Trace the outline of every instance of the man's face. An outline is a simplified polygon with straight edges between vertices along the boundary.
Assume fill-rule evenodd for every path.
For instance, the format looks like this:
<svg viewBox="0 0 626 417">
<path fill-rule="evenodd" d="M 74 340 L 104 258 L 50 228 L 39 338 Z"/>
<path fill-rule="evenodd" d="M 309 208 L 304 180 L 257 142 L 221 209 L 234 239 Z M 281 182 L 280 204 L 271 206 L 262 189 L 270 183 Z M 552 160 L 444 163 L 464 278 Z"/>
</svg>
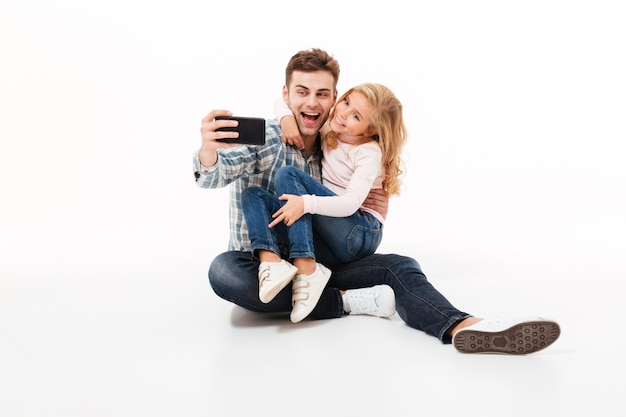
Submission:
<svg viewBox="0 0 626 417">
<path fill-rule="evenodd" d="M 283 97 L 295 116 L 301 134 L 304 140 L 308 137 L 315 137 L 327 119 L 331 108 L 334 104 L 338 94 L 334 88 L 334 80 L 332 74 L 326 71 L 305 72 L 299 71 L 293 71 L 290 85 L 283 89 Z"/>
</svg>

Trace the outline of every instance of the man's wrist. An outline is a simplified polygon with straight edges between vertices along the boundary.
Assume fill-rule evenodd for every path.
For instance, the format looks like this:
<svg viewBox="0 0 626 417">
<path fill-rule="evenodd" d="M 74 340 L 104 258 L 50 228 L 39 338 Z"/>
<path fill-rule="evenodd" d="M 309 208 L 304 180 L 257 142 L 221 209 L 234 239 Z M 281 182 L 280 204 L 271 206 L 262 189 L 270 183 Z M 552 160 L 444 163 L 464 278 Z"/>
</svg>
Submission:
<svg viewBox="0 0 626 417">
<path fill-rule="evenodd" d="M 201 153 L 199 153 L 198 157 L 200 165 L 202 171 L 206 171 L 217 163 L 218 157 L 218 156 L 217 152 L 214 152 L 214 155 L 211 159 L 211 156 L 204 155 Z"/>
</svg>

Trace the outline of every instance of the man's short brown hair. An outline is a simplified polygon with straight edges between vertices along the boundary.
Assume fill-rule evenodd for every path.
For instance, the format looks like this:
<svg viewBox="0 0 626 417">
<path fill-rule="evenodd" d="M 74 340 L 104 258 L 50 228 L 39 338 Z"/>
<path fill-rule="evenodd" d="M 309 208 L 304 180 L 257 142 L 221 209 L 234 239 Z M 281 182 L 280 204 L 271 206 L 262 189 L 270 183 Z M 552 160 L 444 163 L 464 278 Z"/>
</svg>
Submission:
<svg viewBox="0 0 626 417">
<path fill-rule="evenodd" d="M 327 71 L 332 74 L 334 81 L 333 88 L 336 90 L 340 72 L 340 69 L 338 61 L 325 51 L 317 48 L 311 48 L 313 49 L 303 50 L 298 52 L 291 58 L 286 68 L 286 86 L 289 87 L 291 81 L 292 75 L 294 71 L 310 72 L 321 71 Z"/>
</svg>

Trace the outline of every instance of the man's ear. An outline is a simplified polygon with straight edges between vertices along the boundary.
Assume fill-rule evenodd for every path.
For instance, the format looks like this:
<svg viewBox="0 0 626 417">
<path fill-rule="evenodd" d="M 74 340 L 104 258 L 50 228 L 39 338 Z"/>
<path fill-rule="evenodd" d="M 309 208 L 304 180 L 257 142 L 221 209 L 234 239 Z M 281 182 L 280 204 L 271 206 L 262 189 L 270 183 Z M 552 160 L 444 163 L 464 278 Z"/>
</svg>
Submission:
<svg viewBox="0 0 626 417">
<path fill-rule="evenodd" d="M 283 99 L 285 103 L 289 106 L 289 93 L 288 89 L 286 85 L 283 86 L 282 95 Z"/>
</svg>

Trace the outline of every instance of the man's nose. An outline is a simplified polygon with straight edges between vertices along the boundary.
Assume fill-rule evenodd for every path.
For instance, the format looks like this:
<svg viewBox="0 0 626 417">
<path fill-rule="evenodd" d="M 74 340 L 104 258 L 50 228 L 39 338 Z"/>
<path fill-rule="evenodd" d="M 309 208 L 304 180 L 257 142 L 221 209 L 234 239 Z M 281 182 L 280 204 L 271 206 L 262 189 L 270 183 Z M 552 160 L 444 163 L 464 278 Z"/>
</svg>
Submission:
<svg viewBox="0 0 626 417">
<path fill-rule="evenodd" d="M 313 95 L 309 95 L 307 99 L 307 105 L 311 106 L 315 106 L 318 104 L 318 100 L 317 96 Z"/>
</svg>

